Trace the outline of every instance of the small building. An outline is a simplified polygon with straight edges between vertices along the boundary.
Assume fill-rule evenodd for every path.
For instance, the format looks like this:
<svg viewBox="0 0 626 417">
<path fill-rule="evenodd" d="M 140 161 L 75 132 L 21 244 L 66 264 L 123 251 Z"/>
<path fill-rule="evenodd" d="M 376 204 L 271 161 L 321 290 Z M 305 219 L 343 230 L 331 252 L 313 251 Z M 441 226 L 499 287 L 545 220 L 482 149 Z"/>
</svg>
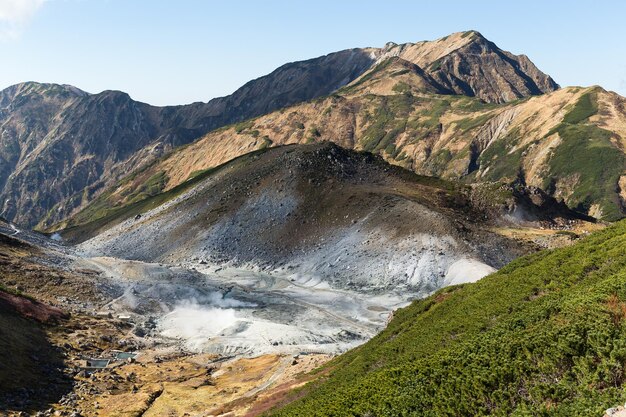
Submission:
<svg viewBox="0 0 626 417">
<path fill-rule="evenodd" d="M 79 361 L 79 366 L 87 371 L 92 371 L 104 369 L 109 365 L 110 361 L 109 359 L 99 358 L 87 358 Z"/>
</svg>

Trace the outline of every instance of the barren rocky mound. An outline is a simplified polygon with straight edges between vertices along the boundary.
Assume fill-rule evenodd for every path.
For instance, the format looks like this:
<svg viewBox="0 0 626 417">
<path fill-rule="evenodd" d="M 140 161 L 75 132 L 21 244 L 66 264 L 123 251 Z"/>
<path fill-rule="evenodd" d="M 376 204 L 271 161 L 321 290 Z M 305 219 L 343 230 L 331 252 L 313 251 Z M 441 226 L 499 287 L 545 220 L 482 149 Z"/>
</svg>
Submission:
<svg viewBox="0 0 626 417">
<path fill-rule="evenodd" d="M 346 150 L 330 143 L 317 145 L 281 147 L 250 154 L 229 163 L 210 173 L 193 188 L 146 212 L 131 211 L 133 205 L 118 209 L 122 217 L 109 217 L 110 224 L 98 225 L 103 232 L 78 247 L 89 256 L 104 255 L 143 261 L 173 263 L 225 263 L 286 272 L 299 282 L 323 281 L 342 288 L 410 288 L 414 291 L 428 292 L 447 284 L 477 279 L 529 249 L 486 230 L 496 222 L 506 222 L 507 217 L 517 212 L 532 212 L 512 203 L 506 210 L 505 205 L 492 212 L 471 201 L 471 189 L 428 177 L 421 177 L 387 163 L 374 155 Z M 67 230 L 65 238 L 75 238 L 95 229 L 89 223 Z M 493 202 L 500 191 L 495 190 L 481 199 Z"/>
</svg>

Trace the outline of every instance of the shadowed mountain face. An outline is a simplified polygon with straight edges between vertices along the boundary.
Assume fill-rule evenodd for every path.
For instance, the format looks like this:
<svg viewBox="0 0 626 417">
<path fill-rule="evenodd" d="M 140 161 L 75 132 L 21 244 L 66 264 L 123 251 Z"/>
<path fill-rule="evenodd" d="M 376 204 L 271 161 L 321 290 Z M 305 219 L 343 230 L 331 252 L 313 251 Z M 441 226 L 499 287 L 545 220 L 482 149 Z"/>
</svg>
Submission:
<svg viewBox="0 0 626 417">
<path fill-rule="evenodd" d="M 401 45 L 389 44 L 382 48 L 366 48 L 345 50 L 310 60 L 286 64 L 268 75 L 249 82 L 229 96 L 183 106 L 155 107 L 134 101 L 126 93 L 107 91 L 97 94 L 88 94 L 74 87 L 49 84 L 25 83 L 8 88 L 0 93 L 0 214 L 22 225 L 46 227 L 63 219 L 90 201 L 104 189 L 137 167 L 145 166 L 175 147 L 188 143 L 214 129 L 254 117 L 301 102 L 327 95 L 345 86 L 394 57 L 404 62 L 407 70 L 420 77 L 422 90 L 440 94 L 464 94 L 497 103 L 554 90 L 559 87 L 547 76 L 535 68 L 526 57 L 513 55 L 500 49 L 476 32 L 464 32 L 434 41 Z"/>
<path fill-rule="evenodd" d="M 72 388 L 71 379 L 62 371 L 64 367 L 62 352 L 50 343 L 41 324 L 33 320 L 21 316 L 7 300 L 10 296 L 0 290 L 0 359 L 0 402 L 3 410 L 9 409 L 29 412 L 44 409 L 58 400 Z M 11 297 L 19 302 L 31 302 L 17 297 Z"/>
</svg>

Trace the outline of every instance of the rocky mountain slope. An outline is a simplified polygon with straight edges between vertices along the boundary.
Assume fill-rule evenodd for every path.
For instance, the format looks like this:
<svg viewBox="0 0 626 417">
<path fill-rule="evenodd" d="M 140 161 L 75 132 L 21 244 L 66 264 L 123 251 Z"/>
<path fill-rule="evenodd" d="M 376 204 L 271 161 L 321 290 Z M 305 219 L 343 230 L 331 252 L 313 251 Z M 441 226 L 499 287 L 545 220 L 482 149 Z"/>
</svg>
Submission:
<svg viewBox="0 0 626 417">
<path fill-rule="evenodd" d="M 248 83 L 231 95 L 204 103 L 158 108 L 132 100 L 127 94 L 116 91 L 88 94 L 74 87 L 50 84 L 27 83 L 13 86 L 0 92 L 0 172 L 0 214 L 20 224 L 32 226 L 41 221 L 45 224 L 62 218 L 134 167 L 158 157 L 165 152 L 190 141 L 215 128 L 262 114 L 301 101 L 327 94 L 354 79 L 374 62 L 366 50 L 348 50 L 310 60 L 286 65 L 266 76 Z"/>
<path fill-rule="evenodd" d="M 373 152 L 381 155 L 388 161 L 424 175 L 431 175 L 473 183 L 494 181 L 519 182 L 542 189 L 580 212 L 602 219 L 615 220 L 624 215 L 624 139 L 626 135 L 626 98 L 598 87 L 569 87 L 545 94 L 501 104 L 487 103 L 476 98 L 445 94 L 448 88 L 419 67 L 399 57 L 393 57 L 380 63 L 357 80 L 328 97 L 297 105 L 212 132 L 190 145 L 177 150 L 114 187 L 97 202 L 98 206 L 112 206 L 136 196 L 133 190 L 144 189 L 149 179 L 159 178 L 158 191 L 167 190 L 183 182 L 194 172 L 214 167 L 246 152 L 282 144 L 333 141 L 342 147 Z"/>
<path fill-rule="evenodd" d="M 559 88 L 552 78 L 542 72 L 524 55 L 517 55 L 504 51 L 475 31 L 455 33 L 435 41 L 404 44 L 400 45 L 390 43 L 379 53 L 378 62 L 383 62 L 392 57 L 396 57 L 416 65 L 422 69 L 437 83 L 455 94 L 476 97 L 491 103 L 501 103 L 524 97 L 550 92 Z"/>
<path fill-rule="evenodd" d="M 394 58 L 407 64 L 412 74 L 419 74 L 422 90 L 436 93 L 475 96 L 488 102 L 499 103 L 555 90 L 559 87 L 551 78 L 542 73 L 524 56 L 516 56 L 502 50 L 474 31 L 454 34 L 438 40 L 400 45 L 389 44 L 382 48 L 365 48 L 345 50 L 318 58 L 284 65 L 270 74 L 249 82 L 229 96 L 215 99 L 209 102 L 159 108 L 134 101 L 126 93 L 107 91 L 97 94 L 88 94 L 70 86 L 30 83 L 15 85 L 0 93 L 0 214 L 23 225 L 46 227 L 70 215 L 135 168 L 145 166 L 175 147 L 187 143 L 216 128 L 248 119 L 297 103 L 328 95 Z"/>
<path fill-rule="evenodd" d="M 447 288 L 396 312 L 388 327 L 368 343 L 337 358 L 316 373 L 319 380 L 291 394 L 293 404 L 266 415 L 287 416 L 354 416 L 381 415 L 432 416 L 486 415 L 601 416 L 607 408 L 624 402 L 624 365 L 626 330 L 626 288 L 624 284 L 626 259 L 626 223 L 623 221 L 568 248 L 544 252 L 516 260 L 498 272 L 476 283 Z M 285 398 L 284 391 L 273 403 Z"/>
<path fill-rule="evenodd" d="M 529 248 L 491 231 L 490 227 L 528 223 L 549 225 L 558 216 L 563 226 L 577 218 L 566 208 L 538 195 L 534 197 L 501 189 L 473 189 L 427 177 L 421 177 L 386 163 L 380 158 L 367 153 L 358 153 L 328 144 L 280 147 L 248 154 L 209 172 L 197 174 L 190 187 L 154 197 L 155 206 L 142 201 L 111 211 L 104 219 L 78 224 L 61 233 L 65 239 L 82 239 L 94 234 L 98 235 L 78 246 L 86 256 L 110 256 L 141 261 L 173 264 L 214 263 L 281 271 L 301 284 L 322 281 L 336 288 L 396 291 L 404 287 L 417 294 L 424 294 L 449 283 L 473 279 L 505 264 Z"/>
</svg>

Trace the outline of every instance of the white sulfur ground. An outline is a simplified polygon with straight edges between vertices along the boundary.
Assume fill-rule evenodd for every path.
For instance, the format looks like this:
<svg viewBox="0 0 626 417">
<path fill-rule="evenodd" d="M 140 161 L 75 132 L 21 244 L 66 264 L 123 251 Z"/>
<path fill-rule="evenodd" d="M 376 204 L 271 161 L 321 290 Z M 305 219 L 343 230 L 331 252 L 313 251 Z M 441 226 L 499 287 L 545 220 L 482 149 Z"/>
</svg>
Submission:
<svg viewBox="0 0 626 417">
<path fill-rule="evenodd" d="M 338 289 L 319 279 L 309 280 L 279 272 L 271 273 L 239 268 L 224 268 L 213 265 L 196 265 L 187 269 L 106 257 L 85 259 L 90 266 L 100 269 L 125 290 L 123 294 L 104 307 L 117 314 L 130 314 L 137 325 L 142 326 L 151 321 L 155 324 L 149 331 L 148 337 L 166 344 L 177 345 L 186 351 L 215 353 L 223 355 L 256 355 L 268 353 L 339 353 L 364 343 L 383 328 L 393 310 L 406 305 L 418 295 L 402 289 L 375 294 L 365 291 Z M 471 259 L 462 259 L 451 264 L 445 275 L 446 285 L 472 282 L 493 271 L 490 267 Z"/>
</svg>

